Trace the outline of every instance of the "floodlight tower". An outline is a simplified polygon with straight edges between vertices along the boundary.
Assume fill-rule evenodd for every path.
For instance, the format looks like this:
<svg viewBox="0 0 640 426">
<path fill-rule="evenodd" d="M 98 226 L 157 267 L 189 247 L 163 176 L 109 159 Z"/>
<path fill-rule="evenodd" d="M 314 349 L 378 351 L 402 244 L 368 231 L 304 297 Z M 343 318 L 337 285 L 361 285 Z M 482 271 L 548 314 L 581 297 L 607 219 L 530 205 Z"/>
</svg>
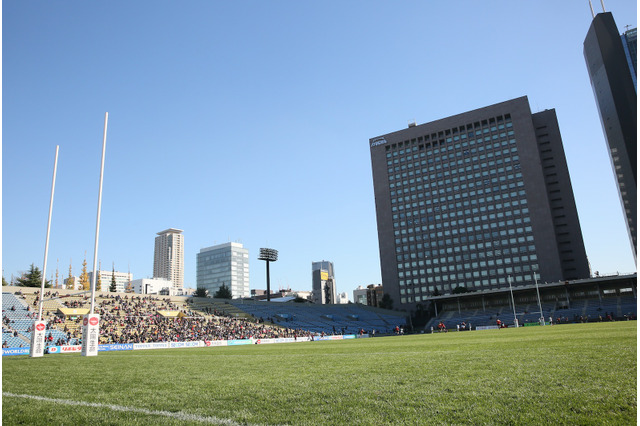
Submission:
<svg viewBox="0 0 640 426">
<path fill-rule="evenodd" d="M 270 301 L 270 277 L 269 266 L 270 262 L 275 262 L 278 258 L 278 251 L 274 249 L 266 248 L 260 248 L 260 254 L 258 259 L 266 261 L 266 267 L 267 297 L 267 301 Z"/>
</svg>

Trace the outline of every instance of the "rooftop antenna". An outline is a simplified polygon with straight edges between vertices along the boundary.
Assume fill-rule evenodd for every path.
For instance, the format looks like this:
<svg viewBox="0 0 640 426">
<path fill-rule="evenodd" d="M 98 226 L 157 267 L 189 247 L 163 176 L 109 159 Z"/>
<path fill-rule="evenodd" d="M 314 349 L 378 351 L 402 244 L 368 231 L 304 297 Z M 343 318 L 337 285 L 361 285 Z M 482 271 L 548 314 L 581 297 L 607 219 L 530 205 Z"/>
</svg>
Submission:
<svg viewBox="0 0 640 426">
<path fill-rule="evenodd" d="M 606 12 L 604 2 L 604 0 L 600 0 L 603 11 L 604 14 Z"/>
<path fill-rule="evenodd" d="M 593 20 L 595 18 L 595 14 L 591 0 L 589 0 L 589 4 Z"/>
</svg>

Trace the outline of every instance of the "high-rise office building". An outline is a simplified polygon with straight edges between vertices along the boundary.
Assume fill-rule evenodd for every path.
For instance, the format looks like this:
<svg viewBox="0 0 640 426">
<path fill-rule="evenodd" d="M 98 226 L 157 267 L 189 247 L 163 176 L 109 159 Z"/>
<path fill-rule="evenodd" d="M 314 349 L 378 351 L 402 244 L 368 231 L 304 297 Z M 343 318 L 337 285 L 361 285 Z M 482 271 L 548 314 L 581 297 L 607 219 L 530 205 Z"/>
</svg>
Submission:
<svg viewBox="0 0 640 426">
<path fill-rule="evenodd" d="M 370 145 L 381 264 L 382 286 L 395 302 L 405 306 L 427 300 L 434 295 L 447 294 L 460 287 L 470 290 L 494 289 L 533 284 L 535 272 L 539 280 L 550 282 L 590 277 L 589 269 L 557 119 L 554 109 L 532 114 L 526 96 L 501 103 L 409 128 L 370 139 Z"/>
<path fill-rule="evenodd" d="M 182 294 L 183 290 L 184 270 L 184 238 L 182 234 L 183 230 L 171 228 L 158 233 L 155 239 L 154 261 L 153 278 L 162 278 L 172 281 L 174 290 L 173 294 Z"/>
<path fill-rule="evenodd" d="M 313 296 L 312 301 L 317 304 L 337 304 L 337 298 L 335 276 L 333 263 L 328 261 L 321 261 L 319 262 L 312 262 L 312 284 Z"/>
<path fill-rule="evenodd" d="M 231 242 L 201 249 L 197 256 L 197 268 L 196 272 L 197 288 L 203 288 L 207 290 L 210 297 L 213 297 L 223 285 L 229 288 L 232 294 L 232 298 L 246 298 L 251 297 L 249 278 L 249 254 L 248 249 L 245 249 L 241 243 Z"/>
<path fill-rule="evenodd" d="M 637 243 L 637 183 L 636 179 L 637 163 L 637 104 L 636 81 L 637 42 L 635 29 L 627 31 L 621 37 L 611 13 L 607 12 L 595 15 L 584 42 L 584 55 L 601 122 L 608 146 L 609 156 L 615 175 L 619 195 L 626 221 L 629 237 L 635 258 Z"/>
<path fill-rule="evenodd" d="M 625 55 L 634 86 L 637 93 L 637 28 L 633 28 L 626 31 L 621 36 L 621 38 Z"/>
</svg>

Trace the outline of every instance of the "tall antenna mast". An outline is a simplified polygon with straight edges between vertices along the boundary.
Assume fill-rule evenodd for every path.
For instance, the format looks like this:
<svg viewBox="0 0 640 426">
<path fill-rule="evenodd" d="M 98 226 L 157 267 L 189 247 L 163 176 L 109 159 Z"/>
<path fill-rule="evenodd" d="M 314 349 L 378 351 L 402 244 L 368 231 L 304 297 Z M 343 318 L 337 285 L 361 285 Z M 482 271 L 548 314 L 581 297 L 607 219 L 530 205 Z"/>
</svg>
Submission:
<svg viewBox="0 0 640 426">
<path fill-rule="evenodd" d="M 589 0 L 589 4 L 592 16 L 592 18 L 595 18 L 595 14 L 591 0 Z"/>
</svg>

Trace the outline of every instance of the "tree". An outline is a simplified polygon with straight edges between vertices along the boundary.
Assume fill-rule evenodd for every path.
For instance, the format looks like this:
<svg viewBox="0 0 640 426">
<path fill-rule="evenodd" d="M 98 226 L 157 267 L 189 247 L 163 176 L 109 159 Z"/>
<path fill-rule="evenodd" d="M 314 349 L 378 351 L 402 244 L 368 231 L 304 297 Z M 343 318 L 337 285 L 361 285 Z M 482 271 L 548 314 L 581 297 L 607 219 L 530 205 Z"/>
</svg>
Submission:
<svg viewBox="0 0 640 426">
<path fill-rule="evenodd" d="M 70 260 L 69 273 L 66 286 L 67 289 L 75 290 L 75 278 L 72 274 L 72 265 Z"/>
<path fill-rule="evenodd" d="M 384 293 L 383 297 L 379 303 L 379 307 L 385 309 L 389 309 L 390 311 L 393 307 L 393 300 L 388 293 Z"/>
<path fill-rule="evenodd" d="M 214 295 L 214 298 L 230 299 L 232 298 L 232 294 L 230 289 L 224 283 Z"/>
<path fill-rule="evenodd" d="M 58 289 L 59 287 L 59 274 L 58 261 L 57 264 L 55 278 L 55 284 L 54 288 Z"/>
<path fill-rule="evenodd" d="M 208 290 L 202 287 L 198 287 L 194 293 L 193 296 L 196 297 L 208 297 Z"/>
<path fill-rule="evenodd" d="M 86 256 L 82 264 L 82 271 L 80 277 L 80 289 L 83 290 L 88 290 L 90 289 L 90 285 L 87 271 L 87 267 Z"/>
<path fill-rule="evenodd" d="M 31 287 L 40 287 L 42 283 L 42 274 L 39 268 L 35 267 L 32 262 L 29 272 L 25 273 L 21 277 L 17 279 L 18 286 Z M 51 281 L 45 281 L 45 287 L 51 287 Z"/>
<path fill-rule="evenodd" d="M 102 290 L 101 289 L 101 272 L 100 274 L 101 268 L 101 263 L 100 261 L 97 273 L 97 276 L 95 277 L 96 281 L 96 286 L 95 290 L 98 291 Z"/>
<path fill-rule="evenodd" d="M 2 277 L 2 286 L 8 286 L 9 284 L 5 279 L 3 275 Z"/>
<path fill-rule="evenodd" d="M 109 289 L 110 292 L 116 292 L 116 284 L 115 271 L 115 267 L 116 266 L 112 265 L 112 272 L 111 283 Z"/>
</svg>

